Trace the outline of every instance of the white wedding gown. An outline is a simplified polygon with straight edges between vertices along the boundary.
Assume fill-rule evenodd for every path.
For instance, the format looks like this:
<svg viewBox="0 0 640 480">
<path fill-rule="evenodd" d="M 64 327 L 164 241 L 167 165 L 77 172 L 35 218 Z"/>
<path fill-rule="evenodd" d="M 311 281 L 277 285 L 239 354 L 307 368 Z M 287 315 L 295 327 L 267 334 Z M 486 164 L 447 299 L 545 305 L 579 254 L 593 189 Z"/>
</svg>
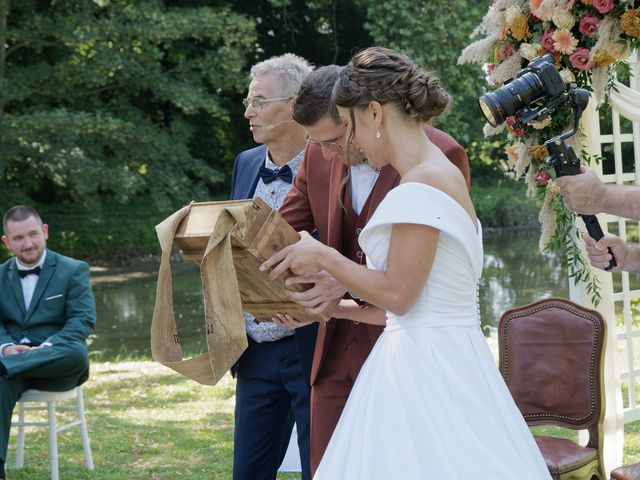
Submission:
<svg viewBox="0 0 640 480">
<path fill-rule="evenodd" d="M 442 191 L 420 183 L 406 183 L 394 188 L 384 199 L 360 236 L 360 244 L 367 256 L 368 268 L 380 270 L 385 269 L 392 225 L 398 223 L 430 225 L 441 231 L 432 269 L 421 295 L 408 313 L 402 316 L 387 313 L 386 327 L 359 374 L 341 417 L 313 480 L 469 480 L 530 480 L 551 479 L 545 463 L 496 366 L 480 327 L 477 300 L 477 286 L 484 262 L 480 226 L 476 227 L 464 209 Z"/>
</svg>

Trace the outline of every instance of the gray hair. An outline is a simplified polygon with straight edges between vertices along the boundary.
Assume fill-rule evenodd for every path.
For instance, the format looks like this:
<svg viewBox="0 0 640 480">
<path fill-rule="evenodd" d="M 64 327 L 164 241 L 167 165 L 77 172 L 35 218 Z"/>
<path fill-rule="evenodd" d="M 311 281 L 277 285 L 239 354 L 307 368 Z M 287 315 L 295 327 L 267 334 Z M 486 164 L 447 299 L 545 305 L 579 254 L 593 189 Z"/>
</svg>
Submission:
<svg viewBox="0 0 640 480">
<path fill-rule="evenodd" d="M 274 76 L 277 93 L 275 94 L 283 97 L 294 96 L 304 79 L 313 69 L 307 60 L 297 55 L 291 53 L 287 53 L 282 55 L 273 57 L 256 64 L 251 68 L 250 75 L 251 80 L 261 76 Z"/>
</svg>

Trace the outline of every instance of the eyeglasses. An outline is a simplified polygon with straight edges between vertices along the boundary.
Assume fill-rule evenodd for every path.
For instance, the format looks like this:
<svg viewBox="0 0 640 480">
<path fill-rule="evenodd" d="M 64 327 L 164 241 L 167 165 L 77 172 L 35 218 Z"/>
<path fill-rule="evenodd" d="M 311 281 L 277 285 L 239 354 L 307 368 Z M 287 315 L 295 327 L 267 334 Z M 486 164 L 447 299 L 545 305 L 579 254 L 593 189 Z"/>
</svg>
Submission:
<svg viewBox="0 0 640 480">
<path fill-rule="evenodd" d="M 309 137 L 305 141 L 310 144 L 319 146 L 321 148 L 325 148 L 337 153 L 341 153 L 343 151 L 343 147 L 339 143 L 332 141 L 323 142 L 319 142 Z"/>
<path fill-rule="evenodd" d="M 282 101 L 287 101 L 293 98 L 293 96 L 286 97 L 282 97 L 269 99 L 255 98 L 250 99 L 245 97 L 242 102 L 245 108 L 248 108 L 249 104 L 256 112 L 260 112 L 262 109 L 264 104 L 273 102 Z"/>
</svg>

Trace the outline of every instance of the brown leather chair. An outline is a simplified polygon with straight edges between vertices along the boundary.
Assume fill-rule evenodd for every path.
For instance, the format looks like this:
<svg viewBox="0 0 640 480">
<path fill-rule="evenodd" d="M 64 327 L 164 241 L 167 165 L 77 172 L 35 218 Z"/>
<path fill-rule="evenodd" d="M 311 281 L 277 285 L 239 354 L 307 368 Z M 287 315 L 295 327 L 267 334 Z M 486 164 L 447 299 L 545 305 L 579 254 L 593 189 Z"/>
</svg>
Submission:
<svg viewBox="0 0 640 480">
<path fill-rule="evenodd" d="M 611 480 L 640 480 L 640 462 L 634 464 L 620 467 L 616 469 L 611 472 Z"/>
<path fill-rule="evenodd" d="M 584 308 L 566 299 L 551 298 L 506 311 L 500 319 L 499 334 L 500 370 L 513 397 L 528 425 L 553 425 L 576 430 L 588 429 L 589 439 L 587 446 L 583 447 L 570 440 L 551 436 L 534 436 L 554 480 L 605 480 L 606 476 L 601 462 L 605 405 L 603 385 L 603 367 L 606 330 L 603 318 L 597 311 Z"/>
</svg>

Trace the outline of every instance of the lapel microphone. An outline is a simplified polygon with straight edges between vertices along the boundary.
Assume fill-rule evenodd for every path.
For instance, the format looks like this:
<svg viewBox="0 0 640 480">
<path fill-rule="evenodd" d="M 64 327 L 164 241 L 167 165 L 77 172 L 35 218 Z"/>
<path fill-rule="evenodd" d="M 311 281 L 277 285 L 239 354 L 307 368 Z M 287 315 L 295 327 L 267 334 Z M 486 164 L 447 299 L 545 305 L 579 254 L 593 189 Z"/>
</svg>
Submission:
<svg viewBox="0 0 640 480">
<path fill-rule="evenodd" d="M 270 131 L 274 129 L 283 124 L 288 123 L 295 123 L 295 121 L 293 120 L 286 120 L 274 124 L 270 124 L 264 127 L 268 130 Z"/>
</svg>

